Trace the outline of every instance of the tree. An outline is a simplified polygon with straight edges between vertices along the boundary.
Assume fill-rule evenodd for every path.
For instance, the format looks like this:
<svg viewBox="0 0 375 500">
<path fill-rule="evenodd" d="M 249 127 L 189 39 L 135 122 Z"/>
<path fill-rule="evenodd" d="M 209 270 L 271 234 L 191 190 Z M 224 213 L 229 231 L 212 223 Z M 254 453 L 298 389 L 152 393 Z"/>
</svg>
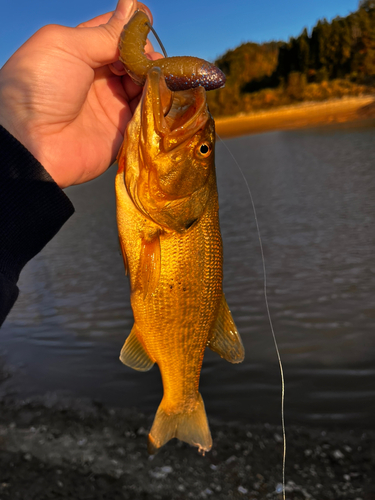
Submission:
<svg viewBox="0 0 375 500">
<path fill-rule="evenodd" d="M 375 0 L 361 0 L 359 3 L 359 9 L 363 9 L 367 11 L 368 12 L 374 9 L 375 9 Z"/>
</svg>

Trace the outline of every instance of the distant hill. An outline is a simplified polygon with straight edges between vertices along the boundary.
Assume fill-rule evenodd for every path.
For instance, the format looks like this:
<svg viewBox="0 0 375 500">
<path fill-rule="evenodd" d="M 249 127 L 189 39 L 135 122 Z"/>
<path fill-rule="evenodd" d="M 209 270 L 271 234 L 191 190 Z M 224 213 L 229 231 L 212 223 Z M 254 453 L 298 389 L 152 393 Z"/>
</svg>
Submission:
<svg viewBox="0 0 375 500">
<path fill-rule="evenodd" d="M 216 116 L 230 115 L 299 102 L 307 100 L 323 100 L 328 98 L 362 94 L 375 91 L 375 0 L 362 0 L 358 10 L 344 18 L 338 17 L 330 22 L 324 19 L 319 21 L 309 34 L 305 28 L 298 38 L 292 38 L 287 42 L 272 42 L 261 44 L 249 42 L 227 52 L 214 62 L 227 76 L 226 88 L 208 93 L 208 102 L 212 113 Z"/>
</svg>

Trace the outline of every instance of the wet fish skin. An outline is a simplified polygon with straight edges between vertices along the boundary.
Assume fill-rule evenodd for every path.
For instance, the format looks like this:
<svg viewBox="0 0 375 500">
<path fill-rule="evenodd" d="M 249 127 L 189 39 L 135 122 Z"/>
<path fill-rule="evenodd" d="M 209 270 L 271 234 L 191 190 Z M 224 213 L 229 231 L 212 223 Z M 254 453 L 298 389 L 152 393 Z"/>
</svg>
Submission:
<svg viewBox="0 0 375 500">
<path fill-rule="evenodd" d="M 147 371 L 157 362 L 162 375 L 164 394 L 149 435 L 149 452 L 154 453 L 165 443 L 174 437 L 198 447 L 202 453 L 211 449 L 212 441 L 202 398 L 199 392 L 199 379 L 205 349 L 207 345 L 231 362 L 242 362 L 244 355 L 243 346 L 224 297 L 222 287 L 222 244 L 218 214 L 219 209 L 214 158 L 215 129 L 213 120 L 207 108 L 205 91 L 202 87 L 173 93 L 168 89 L 160 69 L 152 68 L 148 74 L 140 103 L 127 129 L 123 145 L 118 156 L 119 167 L 116 179 L 117 216 L 120 240 L 125 266 L 130 277 L 131 301 L 135 322 L 132 330 L 122 349 L 120 358 L 123 363 L 138 370 Z"/>
</svg>

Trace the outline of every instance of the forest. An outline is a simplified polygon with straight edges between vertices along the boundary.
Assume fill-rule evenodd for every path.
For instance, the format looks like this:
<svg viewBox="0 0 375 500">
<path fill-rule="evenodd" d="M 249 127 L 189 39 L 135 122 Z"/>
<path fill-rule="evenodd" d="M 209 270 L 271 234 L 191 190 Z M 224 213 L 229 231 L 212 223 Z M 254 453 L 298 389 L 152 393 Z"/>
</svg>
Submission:
<svg viewBox="0 0 375 500">
<path fill-rule="evenodd" d="M 226 53 L 214 62 L 227 76 L 226 87 L 207 94 L 207 98 L 210 110 L 215 117 L 238 114 L 306 101 L 320 101 L 328 99 L 367 94 L 375 92 L 375 0 L 362 0 L 357 10 L 346 17 L 337 17 L 330 22 L 325 19 L 318 21 L 309 34 L 306 27 L 297 38 L 291 38 L 288 42 L 276 41 L 260 44 L 248 42 Z"/>
</svg>

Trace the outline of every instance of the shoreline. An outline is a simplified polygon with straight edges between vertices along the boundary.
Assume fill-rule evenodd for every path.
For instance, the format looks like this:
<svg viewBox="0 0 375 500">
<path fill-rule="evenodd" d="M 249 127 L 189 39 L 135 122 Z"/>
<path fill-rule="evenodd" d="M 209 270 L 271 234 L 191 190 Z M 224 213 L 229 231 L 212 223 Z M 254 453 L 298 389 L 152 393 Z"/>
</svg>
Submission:
<svg viewBox="0 0 375 500">
<path fill-rule="evenodd" d="M 216 131 L 221 138 L 229 138 L 243 135 L 261 133 L 278 130 L 296 129 L 320 125 L 335 123 L 341 123 L 362 120 L 368 118 L 375 118 L 375 95 L 368 95 L 352 97 L 332 99 L 320 102 L 303 102 L 299 104 L 284 106 L 267 110 L 256 111 L 248 114 L 239 114 L 235 116 L 227 117 L 222 117 L 215 119 Z"/>
<path fill-rule="evenodd" d="M 0 499 L 5 500 L 23 499 L 34 500 L 60 499 L 89 500 L 186 500 L 190 498 L 223 500 L 234 499 L 259 500 L 264 499 L 281 500 L 282 460 L 282 433 L 280 427 L 267 424 L 254 424 L 226 423 L 210 420 L 213 439 L 213 449 L 204 456 L 198 454 L 197 449 L 173 440 L 162 448 L 157 455 L 150 457 L 146 449 L 147 435 L 154 415 L 146 416 L 135 409 L 108 408 L 98 402 L 67 397 L 56 393 L 20 401 L 10 397 L 0 398 Z M 286 490 L 288 500 L 302 500 L 373 499 L 375 494 L 375 482 L 373 475 L 375 460 L 373 445 L 375 438 L 375 430 L 312 427 L 287 425 Z"/>
</svg>

